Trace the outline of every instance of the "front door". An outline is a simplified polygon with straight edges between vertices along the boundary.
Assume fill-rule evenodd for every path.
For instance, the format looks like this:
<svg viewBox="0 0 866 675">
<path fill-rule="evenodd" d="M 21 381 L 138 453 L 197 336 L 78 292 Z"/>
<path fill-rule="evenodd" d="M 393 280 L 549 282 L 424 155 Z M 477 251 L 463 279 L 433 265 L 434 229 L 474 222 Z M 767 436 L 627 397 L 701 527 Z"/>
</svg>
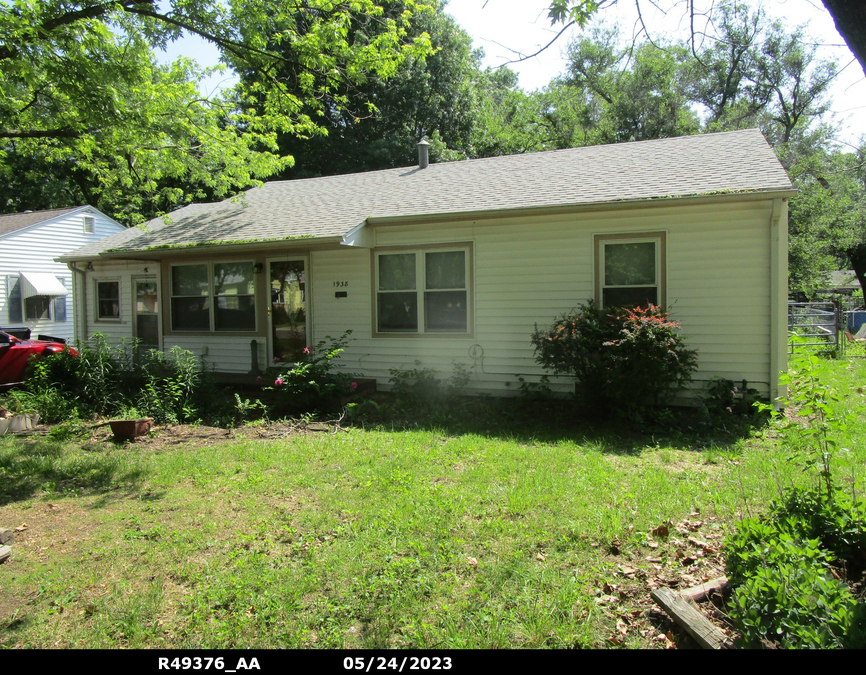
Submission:
<svg viewBox="0 0 866 675">
<path fill-rule="evenodd" d="M 133 305 L 135 337 L 139 339 L 142 349 L 158 349 L 160 341 L 157 282 L 153 278 L 142 279 L 133 279 Z"/>
<path fill-rule="evenodd" d="M 271 362 L 296 362 L 302 357 L 304 348 L 308 345 L 307 306 L 307 284 L 305 259 L 298 258 L 286 260 L 269 260 L 269 289 L 271 297 L 269 310 Z"/>
</svg>

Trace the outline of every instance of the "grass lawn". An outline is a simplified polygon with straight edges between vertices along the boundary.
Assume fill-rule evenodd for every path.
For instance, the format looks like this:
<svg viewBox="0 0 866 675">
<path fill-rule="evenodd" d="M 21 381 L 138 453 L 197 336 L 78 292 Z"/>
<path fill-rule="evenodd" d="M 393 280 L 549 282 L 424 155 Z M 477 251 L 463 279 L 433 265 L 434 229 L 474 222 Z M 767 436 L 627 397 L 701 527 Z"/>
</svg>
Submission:
<svg viewBox="0 0 866 675">
<path fill-rule="evenodd" d="M 444 423 L 405 430 L 292 431 L 289 425 L 253 426 L 231 431 L 202 428 L 160 429 L 139 442 L 116 446 L 102 429 L 86 440 L 62 441 L 45 436 L 0 438 L 0 527 L 17 528 L 12 558 L 0 567 L 0 648 L 56 647 L 209 648 L 486 648 L 663 647 L 684 641 L 652 608 L 649 592 L 654 585 L 692 586 L 724 571 L 721 544 L 731 524 L 743 513 L 759 514 L 784 487 L 808 479 L 769 433 L 736 439 L 720 434 L 623 435 L 615 430 L 576 425 L 519 429 L 473 413 L 474 425 Z M 863 493 L 866 461 L 866 426 L 861 416 L 844 439 L 835 474 Z M 843 407 L 854 411 L 862 402 L 866 360 L 834 363 L 833 381 L 847 393 Z M 670 537 L 650 533 L 669 522 Z"/>
</svg>

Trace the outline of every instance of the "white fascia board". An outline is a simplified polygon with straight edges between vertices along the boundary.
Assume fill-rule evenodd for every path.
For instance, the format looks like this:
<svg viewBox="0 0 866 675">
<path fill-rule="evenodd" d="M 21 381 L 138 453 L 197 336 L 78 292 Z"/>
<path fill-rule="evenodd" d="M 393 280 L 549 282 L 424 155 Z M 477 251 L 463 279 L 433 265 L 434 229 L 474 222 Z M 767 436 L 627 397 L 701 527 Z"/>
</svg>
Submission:
<svg viewBox="0 0 866 675">
<path fill-rule="evenodd" d="M 353 228 L 342 237 L 341 245 L 364 248 L 373 248 L 374 244 L 373 235 L 370 228 L 366 227 L 367 221 L 365 220 Z"/>
</svg>

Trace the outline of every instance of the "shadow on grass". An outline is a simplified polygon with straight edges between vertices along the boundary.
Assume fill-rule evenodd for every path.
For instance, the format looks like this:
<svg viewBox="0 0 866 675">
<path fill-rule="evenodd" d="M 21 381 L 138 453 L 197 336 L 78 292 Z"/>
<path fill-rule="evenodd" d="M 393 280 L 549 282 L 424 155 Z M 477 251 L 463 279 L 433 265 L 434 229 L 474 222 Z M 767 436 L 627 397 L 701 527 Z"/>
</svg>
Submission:
<svg viewBox="0 0 866 675">
<path fill-rule="evenodd" d="M 423 430 L 438 431 L 450 435 L 471 434 L 526 443 L 547 443 L 572 442 L 591 446 L 604 453 L 627 455 L 638 454 L 649 446 L 662 445 L 676 449 L 697 451 L 730 449 L 766 423 L 760 420 L 730 414 L 712 415 L 705 410 L 671 407 L 652 411 L 639 418 L 607 417 L 580 410 L 573 399 L 540 399 L 468 397 L 429 401 L 400 401 L 387 394 L 379 393 L 350 408 L 350 424 L 361 428 L 387 430 Z"/>
<path fill-rule="evenodd" d="M 120 486 L 133 487 L 141 481 L 144 472 L 137 466 L 130 467 L 123 457 L 104 452 L 87 451 L 73 445 L 45 439 L 31 440 L 16 440 L 0 445 L 0 505 L 28 499 L 40 491 L 63 493 L 78 491 L 85 493 L 95 493 L 113 490 Z"/>
</svg>

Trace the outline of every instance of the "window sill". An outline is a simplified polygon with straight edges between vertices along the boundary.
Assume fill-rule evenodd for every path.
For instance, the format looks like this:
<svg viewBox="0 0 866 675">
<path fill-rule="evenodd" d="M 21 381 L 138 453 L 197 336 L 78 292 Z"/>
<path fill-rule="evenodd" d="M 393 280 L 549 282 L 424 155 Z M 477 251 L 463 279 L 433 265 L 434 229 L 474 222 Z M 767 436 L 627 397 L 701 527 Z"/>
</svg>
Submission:
<svg viewBox="0 0 866 675">
<path fill-rule="evenodd" d="M 443 339 L 474 339 L 474 332 L 460 333 L 445 332 L 429 333 L 392 332 L 380 332 L 372 331 L 372 338 L 407 338 L 416 339 L 420 338 Z"/>
</svg>

